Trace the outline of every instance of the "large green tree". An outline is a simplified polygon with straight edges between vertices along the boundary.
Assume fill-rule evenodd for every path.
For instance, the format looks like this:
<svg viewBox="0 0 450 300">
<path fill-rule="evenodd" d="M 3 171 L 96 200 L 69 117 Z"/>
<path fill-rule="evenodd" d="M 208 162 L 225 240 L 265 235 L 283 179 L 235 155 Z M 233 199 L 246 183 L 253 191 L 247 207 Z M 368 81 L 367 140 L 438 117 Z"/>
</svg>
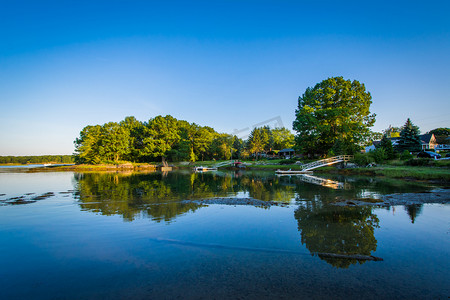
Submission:
<svg viewBox="0 0 450 300">
<path fill-rule="evenodd" d="M 84 127 L 80 133 L 80 137 L 74 141 L 75 147 L 75 163 L 81 163 L 96 164 L 101 162 L 101 159 L 99 151 L 99 147 L 101 126 L 99 125 L 93 126 L 89 125 Z"/>
<path fill-rule="evenodd" d="M 232 135 L 226 134 L 220 134 L 212 141 L 211 146 L 211 151 L 214 155 L 212 156 L 216 159 L 231 159 L 233 148 L 234 137 Z"/>
<path fill-rule="evenodd" d="M 271 143 L 273 143 L 273 138 L 271 138 L 270 129 L 271 128 L 261 127 L 257 127 L 259 128 L 254 128 L 251 132 L 248 139 L 247 140 L 247 147 L 250 153 L 257 156 L 262 152 L 270 150 L 269 148 Z"/>
<path fill-rule="evenodd" d="M 99 143 L 99 154 L 104 160 L 118 162 L 119 160 L 123 160 L 127 158 L 130 152 L 129 143 L 129 138 L 130 134 L 128 130 L 115 122 L 108 122 L 102 126 L 100 130 Z"/>
<path fill-rule="evenodd" d="M 434 129 L 428 132 L 430 134 L 434 134 L 436 136 L 450 136 L 450 128 L 438 128 Z"/>
<path fill-rule="evenodd" d="M 176 119 L 169 115 L 165 116 L 166 117 L 158 116 L 148 121 L 145 137 L 143 140 L 143 148 L 141 152 L 141 155 L 154 158 L 161 157 L 162 161 L 165 162 L 165 159 L 169 152 L 176 143 L 179 142 L 180 137 Z"/>
<path fill-rule="evenodd" d="M 119 123 L 121 127 L 125 129 L 129 134 L 129 140 L 128 138 L 129 144 L 128 155 L 124 158 L 129 161 L 135 161 L 139 160 L 140 153 L 144 146 L 143 139 L 146 128 L 144 124 L 136 119 L 134 116 L 129 116 Z"/>
<path fill-rule="evenodd" d="M 317 84 L 312 88 L 308 87 L 305 92 L 298 100 L 298 108 L 296 111 L 296 118 L 293 124 L 293 129 L 297 131 L 296 140 L 297 147 L 305 154 L 315 154 L 324 155 L 334 148 L 338 149 L 342 152 L 354 152 L 364 141 L 370 133 L 370 127 L 375 123 L 375 114 L 370 114 L 371 95 L 359 81 L 355 80 L 346 80 L 342 77 L 331 77 Z"/>
<path fill-rule="evenodd" d="M 281 150 L 287 148 L 292 148 L 294 145 L 294 134 L 291 133 L 287 128 L 283 127 L 281 128 L 276 128 L 272 130 L 272 132 L 274 143 L 274 149 Z"/>
</svg>

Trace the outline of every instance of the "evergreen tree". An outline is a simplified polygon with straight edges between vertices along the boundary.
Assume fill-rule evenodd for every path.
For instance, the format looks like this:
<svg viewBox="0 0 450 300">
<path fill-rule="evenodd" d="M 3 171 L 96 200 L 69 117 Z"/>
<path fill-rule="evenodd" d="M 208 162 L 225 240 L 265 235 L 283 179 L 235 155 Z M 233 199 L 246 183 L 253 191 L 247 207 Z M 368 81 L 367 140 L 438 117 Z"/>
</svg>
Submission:
<svg viewBox="0 0 450 300">
<path fill-rule="evenodd" d="M 99 125 L 92 126 L 88 125 L 89 126 L 84 127 L 80 133 L 80 137 L 74 141 L 75 147 L 75 162 L 80 163 L 97 164 L 101 162 L 101 159 L 99 151 L 99 146 L 101 126 Z"/>
<path fill-rule="evenodd" d="M 236 136 L 234 136 L 233 139 L 234 139 L 233 144 L 233 148 L 232 159 L 239 159 L 241 156 L 243 145 L 243 141 Z"/>
<path fill-rule="evenodd" d="M 405 150 L 407 150 L 411 152 L 417 152 L 421 150 L 421 142 L 419 136 L 420 132 L 418 127 L 413 124 L 409 118 L 408 118 L 400 133 L 400 139 L 396 147 L 396 151 L 402 152 Z"/>
<path fill-rule="evenodd" d="M 391 140 L 385 135 L 384 134 L 378 147 L 379 148 L 384 149 L 385 153 L 387 159 L 391 159 L 395 158 L 395 154 L 393 146 Z"/>
<path fill-rule="evenodd" d="M 259 153 L 263 152 L 267 143 L 267 137 L 268 137 L 263 128 L 254 128 L 250 134 L 250 135 L 247 141 L 247 147 L 250 152 L 254 155 L 259 156 Z"/>
</svg>

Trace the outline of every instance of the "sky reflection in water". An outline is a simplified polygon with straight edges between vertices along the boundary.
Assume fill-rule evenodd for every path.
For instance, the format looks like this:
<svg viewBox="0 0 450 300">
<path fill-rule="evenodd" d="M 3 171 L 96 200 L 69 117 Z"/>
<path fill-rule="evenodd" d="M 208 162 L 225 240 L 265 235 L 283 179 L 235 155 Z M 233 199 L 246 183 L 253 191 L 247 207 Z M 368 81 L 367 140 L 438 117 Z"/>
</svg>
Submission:
<svg viewBox="0 0 450 300">
<path fill-rule="evenodd" d="M 173 172 L 166 174 L 66 173 L 0 174 L 0 215 L 0 285 L 6 287 L 0 293 L 0 298 L 11 299 L 60 297 L 72 299 L 101 297 L 118 298 L 175 298 L 204 298 L 345 297 L 355 298 L 398 297 L 445 297 L 449 295 L 449 239 L 448 218 L 450 210 L 448 205 L 427 205 L 410 207 L 376 208 L 361 207 L 343 208 L 328 205 L 337 198 L 356 198 L 372 195 L 400 192 L 425 191 L 430 187 L 394 180 L 335 177 L 331 179 L 344 184 L 346 188 L 334 189 L 306 182 L 294 177 L 276 177 L 271 172 L 225 173 L 206 173 Z M 279 206 L 257 207 L 249 205 L 207 205 L 183 201 L 233 197 L 278 202 Z M 317 252 L 375 255 L 385 260 L 381 262 L 318 258 Z M 11 205 L 9 199 L 31 193 L 26 199 L 53 191 L 53 196 L 25 205 Z"/>
</svg>

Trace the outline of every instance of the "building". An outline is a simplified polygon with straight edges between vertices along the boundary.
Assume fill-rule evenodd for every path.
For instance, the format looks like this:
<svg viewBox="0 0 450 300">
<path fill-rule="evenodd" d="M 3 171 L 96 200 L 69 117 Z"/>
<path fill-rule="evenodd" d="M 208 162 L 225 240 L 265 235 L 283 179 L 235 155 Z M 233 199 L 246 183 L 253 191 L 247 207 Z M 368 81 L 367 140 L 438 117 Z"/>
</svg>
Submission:
<svg viewBox="0 0 450 300">
<path fill-rule="evenodd" d="M 419 135 L 419 138 L 421 142 L 422 150 L 434 150 L 438 144 L 434 135 L 435 134 L 422 134 L 424 135 Z M 373 145 L 369 146 L 365 148 L 366 152 L 372 151 L 376 149 L 380 143 L 382 141 L 373 141 Z M 395 137 L 393 138 L 388 138 L 391 140 L 393 147 L 397 146 L 401 138 L 399 137 Z"/>
<path fill-rule="evenodd" d="M 420 135 L 419 137 L 421 141 L 422 146 L 422 150 L 434 150 L 438 144 L 434 135 L 435 134 L 422 134 L 424 135 Z"/>
<path fill-rule="evenodd" d="M 295 150 L 291 148 L 287 148 L 280 150 L 278 153 L 279 156 L 282 157 L 286 158 L 290 158 L 294 157 L 295 153 Z"/>
</svg>

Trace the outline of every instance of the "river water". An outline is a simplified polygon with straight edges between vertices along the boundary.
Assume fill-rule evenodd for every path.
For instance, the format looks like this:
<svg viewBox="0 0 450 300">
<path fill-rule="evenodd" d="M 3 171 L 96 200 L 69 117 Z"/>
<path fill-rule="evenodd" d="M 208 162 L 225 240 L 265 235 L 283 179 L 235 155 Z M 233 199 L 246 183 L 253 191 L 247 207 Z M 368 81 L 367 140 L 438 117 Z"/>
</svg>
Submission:
<svg viewBox="0 0 450 300">
<path fill-rule="evenodd" d="M 166 173 L 81 173 L 63 172 L 29 173 L 18 172 L 0 173 L 0 299 L 11 299 L 277 299 L 325 298 L 344 299 L 416 298 L 446 299 L 450 294 L 450 206 L 446 204 L 431 204 L 387 207 L 337 207 L 330 204 L 339 199 L 375 198 L 385 194 L 429 191 L 434 187 L 421 183 L 363 177 L 277 177 L 271 172 L 217 172 L 197 173 L 177 171 Z M 320 257 L 317 253 L 356 254 L 380 257 L 384 261 L 363 261 Z"/>
</svg>

